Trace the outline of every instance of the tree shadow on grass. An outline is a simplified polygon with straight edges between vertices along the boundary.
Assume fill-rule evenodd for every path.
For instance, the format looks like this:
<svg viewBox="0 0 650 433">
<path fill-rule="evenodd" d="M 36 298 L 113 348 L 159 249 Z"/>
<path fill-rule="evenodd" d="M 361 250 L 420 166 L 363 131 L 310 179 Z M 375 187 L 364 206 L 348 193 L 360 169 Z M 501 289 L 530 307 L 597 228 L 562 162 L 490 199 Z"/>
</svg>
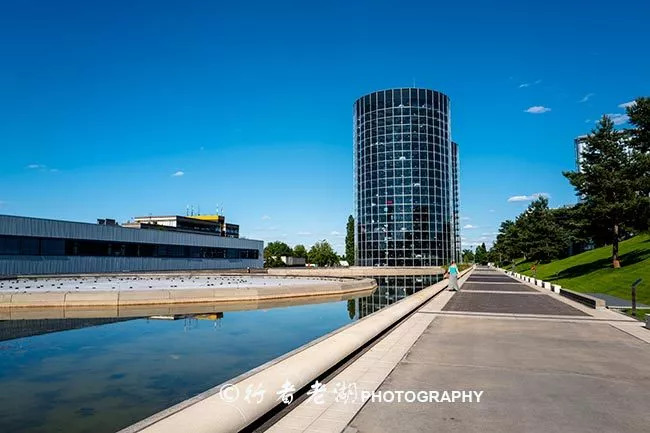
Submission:
<svg viewBox="0 0 650 433">
<path fill-rule="evenodd" d="M 554 281 L 559 279 L 580 277 L 580 276 L 603 269 L 611 268 L 611 258 L 606 258 L 568 268 L 563 270 L 549 278 L 548 281 Z M 650 259 L 650 249 L 645 250 L 637 250 L 621 255 L 619 258 L 622 268 L 638 263 L 645 260 Z"/>
</svg>

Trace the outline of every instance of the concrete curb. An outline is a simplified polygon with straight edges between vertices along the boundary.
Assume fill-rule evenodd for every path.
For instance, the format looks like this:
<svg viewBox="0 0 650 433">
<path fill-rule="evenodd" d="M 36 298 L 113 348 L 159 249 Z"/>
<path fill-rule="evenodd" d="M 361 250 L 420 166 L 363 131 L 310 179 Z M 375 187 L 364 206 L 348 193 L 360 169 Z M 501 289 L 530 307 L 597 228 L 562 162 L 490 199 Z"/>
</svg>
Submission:
<svg viewBox="0 0 650 433">
<path fill-rule="evenodd" d="M 447 280 L 443 280 L 435 284 L 351 324 L 266 364 L 252 371 L 148 418 L 121 431 L 121 433 L 146 432 L 165 432 L 190 431 L 194 433 L 212 433 L 237 432 L 276 407 L 280 403 L 274 391 L 283 389 L 283 385 L 288 382 L 298 390 L 310 385 L 314 380 L 352 354 L 387 329 L 424 304 L 447 287 Z M 230 402 L 228 398 L 222 398 L 221 390 L 234 385 L 240 398 Z M 256 390 L 260 385 L 266 390 L 261 399 L 253 398 L 247 401 L 243 398 L 247 390 Z M 474 269 L 470 268 L 462 273 L 461 277 Z"/>
<path fill-rule="evenodd" d="M 505 270 L 500 268 L 496 268 L 508 275 L 512 276 L 520 280 L 528 282 L 536 286 L 552 291 L 570 299 L 580 303 L 593 309 L 606 309 L 606 303 L 604 300 L 588 295 L 563 288 L 559 285 L 554 284 L 542 280 L 536 279 L 514 272 Z"/>
<path fill-rule="evenodd" d="M 327 280 L 327 284 L 319 285 L 306 285 L 297 284 L 289 286 L 253 286 L 242 288 L 214 288 L 147 290 L 121 291 L 79 291 L 0 293 L 0 308 L 87 307 L 114 307 L 140 305 L 178 304 L 187 303 L 214 303 L 241 302 L 306 297 L 340 295 L 368 291 L 376 288 L 378 283 L 373 279 L 367 279 Z"/>
<path fill-rule="evenodd" d="M 393 276 L 424 275 L 435 275 L 444 274 L 445 270 L 441 267 L 370 267 L 352 266 L 350 267 L 312 268 L 268 268 L 266 273 L 270 276 L 280 276 L 287 277 L 291 276 L 314 277 L 354 277 Z"/>
</svg>

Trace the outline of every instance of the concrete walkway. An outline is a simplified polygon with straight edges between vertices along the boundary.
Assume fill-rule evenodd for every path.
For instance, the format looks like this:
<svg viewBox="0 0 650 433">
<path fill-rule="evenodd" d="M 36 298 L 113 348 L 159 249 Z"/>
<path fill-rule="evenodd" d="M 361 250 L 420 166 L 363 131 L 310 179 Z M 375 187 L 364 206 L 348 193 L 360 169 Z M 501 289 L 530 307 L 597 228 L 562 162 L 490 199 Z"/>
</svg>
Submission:
<svg viewBox="0 0 650 433">
<path fill-rule="evenodd" d="M 444 292 L 425 305 L 351 365 L 326 384 L 328 392 L 318 404 L 313 399 L 302 403 L 269 430 L 275 432 L 523 432 L 640 432 L 649 429 L 650 351 L 650 331 L 642 328 L 641 323 L 611 311 L 593 310 L 555 294 L 517 281 L 495 270 L 479 269 L 463 282 L 461 293 Z M 442 392 L 471 391 L 482 392 L 480 402 L 380 402 L 378 398 L 369 401 L 367 396 L 387 391 Z M 341 398 L 341 383 L 354 384 L 354 393 L 351 398 Z"/>
</svg>

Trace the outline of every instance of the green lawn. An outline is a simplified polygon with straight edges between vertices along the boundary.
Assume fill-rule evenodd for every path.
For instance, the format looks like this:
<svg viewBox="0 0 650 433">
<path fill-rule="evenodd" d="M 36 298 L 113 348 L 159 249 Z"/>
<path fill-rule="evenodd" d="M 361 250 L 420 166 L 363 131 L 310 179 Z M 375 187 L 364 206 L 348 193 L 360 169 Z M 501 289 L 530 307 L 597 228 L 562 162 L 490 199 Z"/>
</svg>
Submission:
<svg viewBox="0 0 650 433">
<path fill-rule="evenodd" d="M 650 310 L 646 309 L 637 309 L 636 311 L 636 315 L 635 317 L 639 320 L 645 322 L 646 320 L 646 314 L 650 315 Z M 632 310 L 630 309 L 625 309 L 621 311 L 628 315 L 632 316 Z"/>
<path fill-rule="evenodd" d="M 625 299 L 631 299 L 630 286 L 637 279 L 642 277 L 643 281 L 637 288 L 637 302 L 650 305 L 650 234 L 641 234 L 620 243 L 619 252 L 622 267 L 618 269 L 611 268 L 611 245 L 589 251 L 570 257 L 537 266 L 537 278 L 555 283 L 572 290 L 582 292 L 605 293 Z M 517 272 L 532 276 L 531 263 L 523 261 L 516 264 Z"/>
</svg>

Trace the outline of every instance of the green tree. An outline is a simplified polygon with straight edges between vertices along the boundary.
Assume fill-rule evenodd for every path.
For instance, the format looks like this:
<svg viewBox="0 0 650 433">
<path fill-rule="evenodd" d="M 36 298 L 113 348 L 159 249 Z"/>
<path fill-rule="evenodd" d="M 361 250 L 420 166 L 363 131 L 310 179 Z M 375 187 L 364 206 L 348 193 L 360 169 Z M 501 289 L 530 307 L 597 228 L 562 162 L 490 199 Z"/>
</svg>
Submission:
<svg viewBox="0 0 650 433">
<path fill-rule="evenodd" d="M 315 264 L 319 266 L 334 266 L 339 263 L 338 256 L 327 241 L 323 240 L 324 241 L 317 242 L 312 246 L 308 254 L 309 262 Z"/>
<path fill-rule="evenodd" d="M 484 242 L 482 244 L 476 247 L 475 254 L 475 263 L 486 265 L 488 261 L 488 257 L 487 250 Z"/>
<path fill-rule="evenodd" d="M 293 249 L 293 256 L 296 257 L 307 259 L 308 255 L 308 253 L 304 245 L 298 244 Z"/>
<path fill-rule="evenodd" d="M 567 234 L 557 222 L 553 214 L 548 206 L 548 199 L 545 197 L 540 197 L 532 202 L 524 213 L 522 213 L 515 224 L 515 230 L 518 231 L 517 236 L 519 236 L 518 243 L 527 258 L 539 262 L 546 262 L 559 257 L 568 251 L 569 241 Z"/>
<path fill-rule="evenodd" d="M 474 253 L 472 250 L 468 249 L 464 249 L 462 252 L 462 259 L 463 263 L 473 263 L 474 261 Z"/>
<path fill-rule="evenodd" d="M 522 254 L 519 237 L 515 222 L 511 220 L 507 220 L 501 223 L 497 237 L 491 251 L 498 255 L 500 262 L 513 262 L 516 258 L 521 256 Z"/>
<path fill-rule="evenodd" d="M 279 267 L 284 265 L 280 258 L 282 256 L 290 256 L 293 254 L 293 250 L 286 243 L 279 241 L 276 241 L 268 243 L 264 250 L 264 266 L 268 268 L 269 267 Z"/>
<path fill-rule="evenodd" d="M 633 225 L 638 229 L 647 230 L 650 225 L 650 110 L 650 97 L 636 98 L 635 103 L 627 107 L 627 113 L 629 117 L 629 122 L 635 127 L 625 132 L 629 138 L 628 144 L 632 154 L 633 172 L 637 175 L 635 189 L 637 190 L 639 197 L 638 207 L 635 213 L 636 219 Z"/>
<path fill-rule="evenodd" d="M 345 250 L 345 258 L 349 265 L 352 266 L 355 264 L 355 257 L 354 234 L 355 223 L 352 215 L 349 215 L 346 227 Z"/>
<path fill-rule="evenodd" d="M 622 132 L 615 130 L 612 120 L 606 115 L 600 120 L 596 129 L 588 136 L 582 155 L 583 161 L 581 170 L 563 173 L 574 187 L 583 200 L 586 209 L 595 226 L 607 231 L 611 237 L 612 247 L 612 264 L 614 268 L 620 268 L 619 253 L 619 240 L 622 229 L 639 221 L 637 213 L 642 207 L 645 198 L 639 192 L 639 176 L 644 176 L 635 160 L 635 155 L 628 150 Z"/>
</svg>

